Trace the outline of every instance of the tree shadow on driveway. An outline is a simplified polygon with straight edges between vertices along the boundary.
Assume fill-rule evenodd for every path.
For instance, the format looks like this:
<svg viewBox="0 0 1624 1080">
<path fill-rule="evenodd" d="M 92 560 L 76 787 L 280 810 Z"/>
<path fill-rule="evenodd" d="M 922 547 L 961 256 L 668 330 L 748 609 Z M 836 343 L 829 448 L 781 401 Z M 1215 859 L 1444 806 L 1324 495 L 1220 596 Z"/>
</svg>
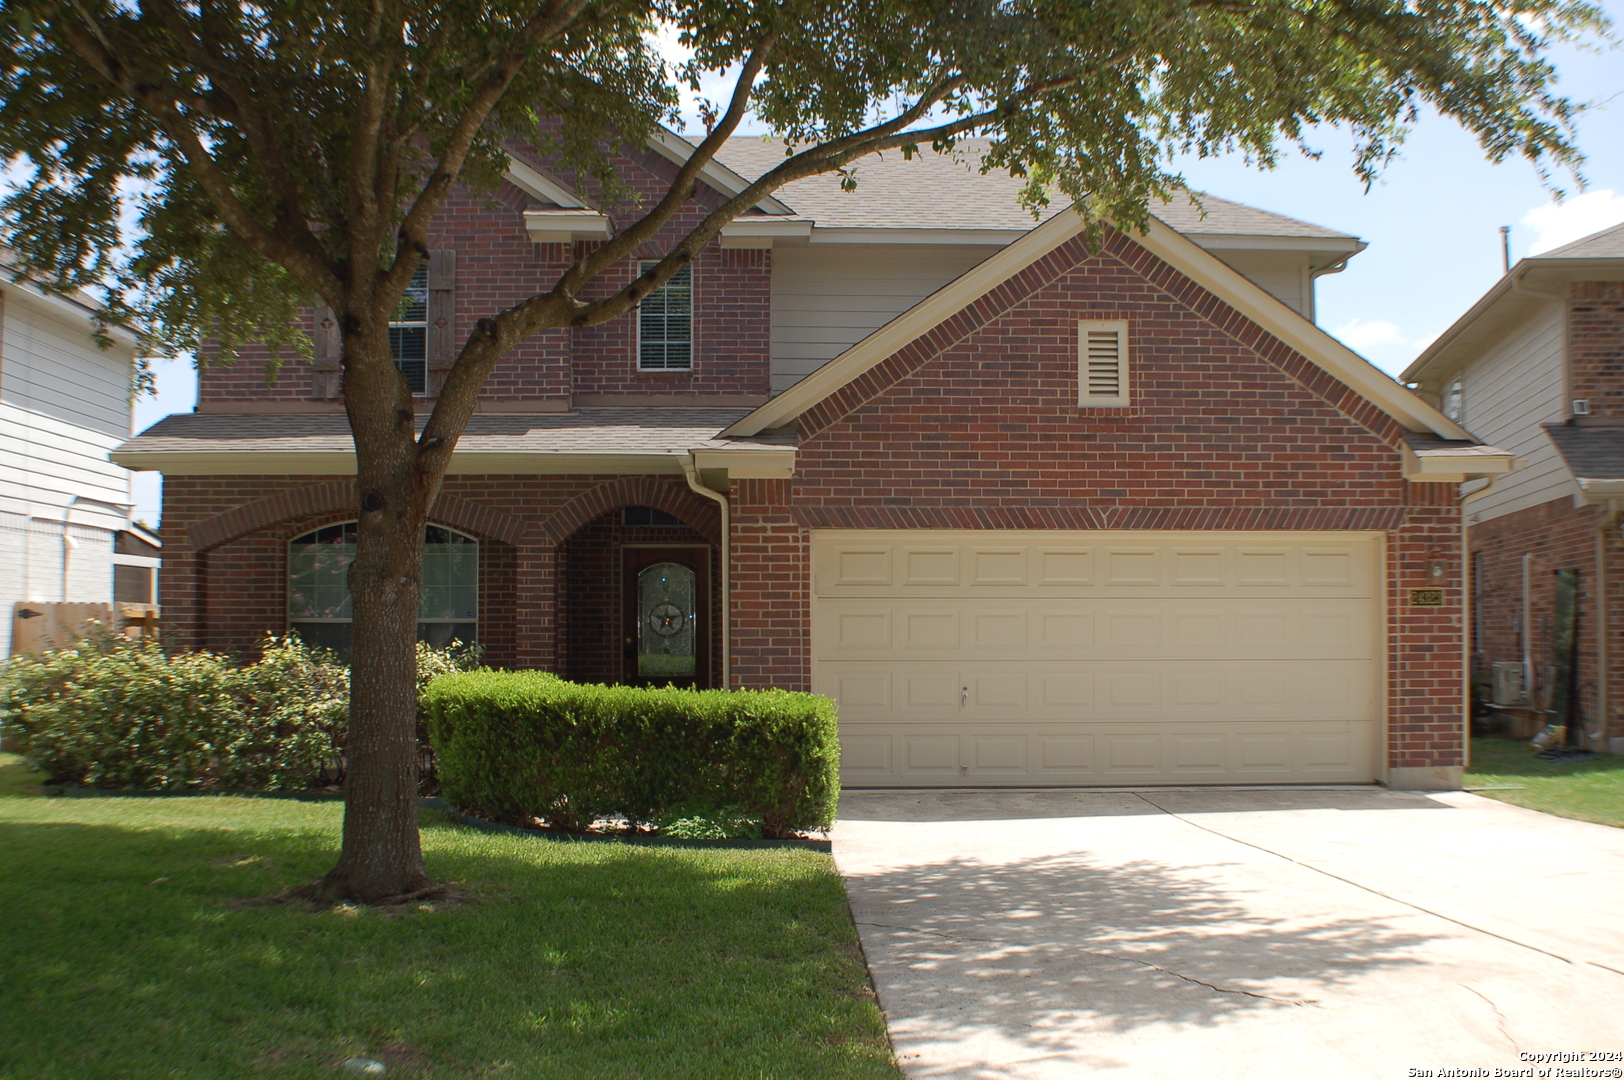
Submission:
<svg viewBox="0 0 1624 1080">
<path fill-rule="evenodd" d="M 1312 1009 L 1343 984 L 1424 963 L 1419 951 L 1433 936 L 1415 931 L 1413 915 L 1391 905 L 1343 905 L 1317 882 L 1310 892 L 1267 866 L 1240 864 L 1175 867 L 1147 860 L 1108 863 L 1077 853 L 991 863 L 965 857 L 848 874 L 847 889 L 892 1032 L 949 1041 L 996 1038 L 1038 1055 L 1073 1049 L 1079 1031 L 1125 1033 L 1154 1024 L 1215 1025 L 1244 1012 Z"/>
</svg>

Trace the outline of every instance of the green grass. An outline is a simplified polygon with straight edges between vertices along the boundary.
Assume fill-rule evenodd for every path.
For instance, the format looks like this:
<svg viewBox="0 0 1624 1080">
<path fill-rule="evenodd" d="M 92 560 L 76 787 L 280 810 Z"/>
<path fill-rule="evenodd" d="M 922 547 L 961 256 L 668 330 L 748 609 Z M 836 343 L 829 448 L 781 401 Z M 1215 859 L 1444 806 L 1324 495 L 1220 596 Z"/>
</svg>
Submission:
<svg viewBox="0 0 1624 1080">
<path fill-rule="evenodd" d="M 385 1056 L 391 1077 L 898 1077 L 830 857 L 798 849 L 727 851 L 560 843 L 471 831 L 424 812 L 423 841 L 430 873 L 472 895 L 471 903 L 392 915 L 368 909 L 235 905 L 318 877 L 335 859 L 341 804 L 248 798 L 43 798 L 32 792 L 37 781 L 9 754 L 0 765 L 0 1078 L 332 1077 L 344 1057 Z"/>
<path fill-rule="evenodd" d="M 1487 797 L 1564 817 L 1624 827 L 1624 755 L 1599 754 L 1585 761 L 1560 763 L 1540 760 L 1529 742 L 1487 737 L 1472 739 L 1472 765 L 1466 772 L 1465 785 Z"/>
</svg>

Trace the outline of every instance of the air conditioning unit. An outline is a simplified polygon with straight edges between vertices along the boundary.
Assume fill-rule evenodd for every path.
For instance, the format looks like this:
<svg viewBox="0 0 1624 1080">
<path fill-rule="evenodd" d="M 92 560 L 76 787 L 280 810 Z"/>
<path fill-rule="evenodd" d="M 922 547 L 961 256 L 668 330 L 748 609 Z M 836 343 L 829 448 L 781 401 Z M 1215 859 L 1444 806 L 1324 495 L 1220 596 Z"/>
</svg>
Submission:
<svg viewBox="0 0 1624 1080">
<path fill-rule="evenodd" d="M 1573 399 L 1571 403 L 1571 410 L 1574 416 L 1586 416 L 1590 414 L 1590 404 L 1588 399 Z"/>
<path fill-rule="evenodd" d="M 1524 706 L 1528 704 L 1527 690 L 1524 684 L 1524 670 L 1521 662 L 1495 662 L 1491 664 L 1492 684 L 1492 703 L 1497 706 L 1507 707 Z"/>
</svg>

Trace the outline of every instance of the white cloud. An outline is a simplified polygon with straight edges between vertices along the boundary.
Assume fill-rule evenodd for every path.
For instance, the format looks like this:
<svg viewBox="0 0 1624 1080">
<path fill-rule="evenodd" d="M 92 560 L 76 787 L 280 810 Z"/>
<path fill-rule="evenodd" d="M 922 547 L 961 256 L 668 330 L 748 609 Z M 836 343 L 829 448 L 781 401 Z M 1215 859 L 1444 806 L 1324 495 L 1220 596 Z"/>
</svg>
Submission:
<svg viewBox="0 0 1624 1080">
<path fill-rule="evenodd" d="M 1536 233 L 1528 248 L 1528 255 L 1539 255 L 1624 221 L 1624 197 L 1611 189 L 1600 189 L 1569 198 L 1560 203 L 1550 202 L 1532 208 L 1522 219 L 1522 223 L 1533 228 Z"/>
<path fill-rule="evenodd" d="M 1436 332 L 1413 336 L 1407 333 L 1398 324 L 1383 320 L 1366 320 L 1355 318 L 1329 330 L 1332 335 L 1385 371 L 1396 376 L 1418 355 L 1438 337 Z"/>
</svg>

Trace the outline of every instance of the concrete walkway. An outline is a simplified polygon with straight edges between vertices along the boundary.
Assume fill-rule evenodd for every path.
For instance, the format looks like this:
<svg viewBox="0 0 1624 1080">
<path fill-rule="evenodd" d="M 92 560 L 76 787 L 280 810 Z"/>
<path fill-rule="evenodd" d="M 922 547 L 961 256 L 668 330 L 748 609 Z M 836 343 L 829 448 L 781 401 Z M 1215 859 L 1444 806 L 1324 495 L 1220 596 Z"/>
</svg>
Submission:
<svg viewBox="0 0 1624 1080">
<path fill-rule="evenodd" d="M 1199 1078 L 1389 1078 L 1445 1074 L 1444 1069 L 1526 1068 L 1519 1055 L 1571 1051 L 1624 1052 L 1624 830 L 1563 820 L 1463 793 L 1425 795 L 1343 788 L 1248 790 L 846 792 L 833 845 L 899 1058 L 910 1076 L 1052 1078 L 1086 1075 Z"/>
</svg>

